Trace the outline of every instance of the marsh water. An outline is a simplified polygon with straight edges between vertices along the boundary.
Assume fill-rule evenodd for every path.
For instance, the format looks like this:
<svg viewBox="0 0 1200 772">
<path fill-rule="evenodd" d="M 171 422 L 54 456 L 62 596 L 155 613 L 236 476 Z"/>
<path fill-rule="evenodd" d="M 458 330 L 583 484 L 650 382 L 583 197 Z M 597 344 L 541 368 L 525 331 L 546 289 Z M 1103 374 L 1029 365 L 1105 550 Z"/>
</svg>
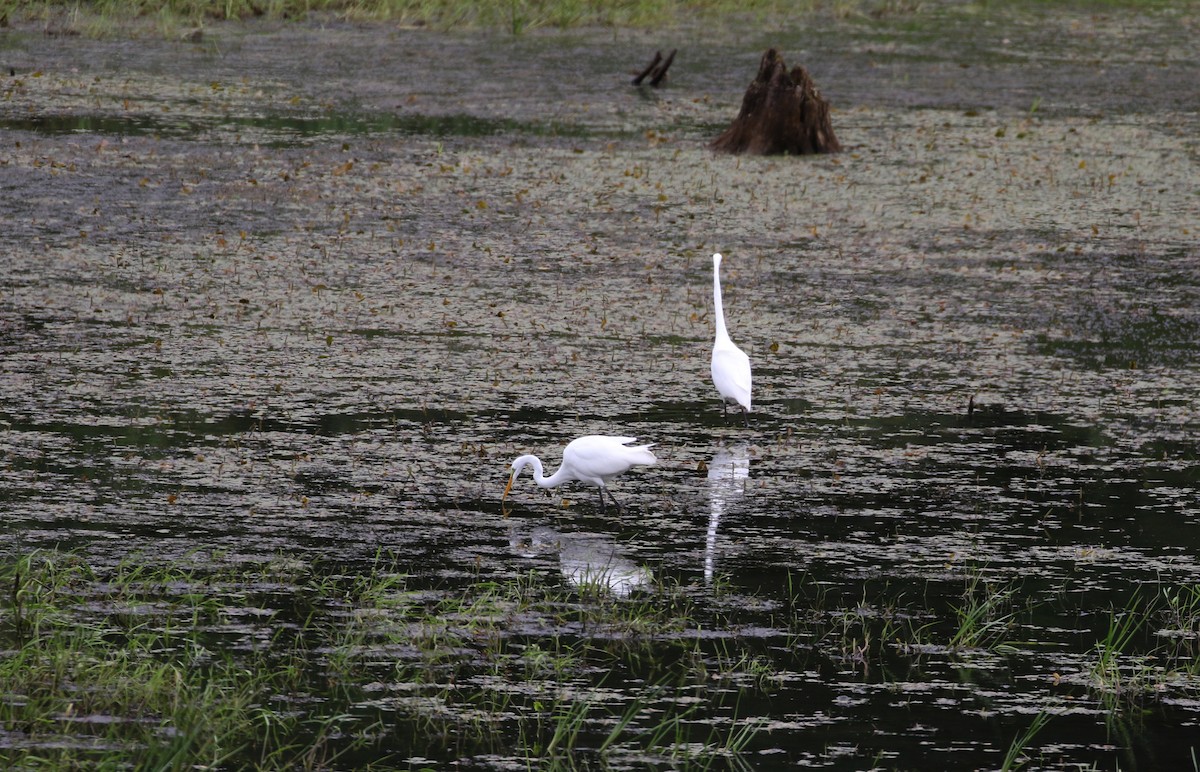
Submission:
<svg viewBox="0 0 1200 772">
<path fill-rule="evenodd" d="M 689 604 L 688 624 L 597 630 L 510 611 L 491 631 L 521 656 L 589 638 L 605 655 L 562 676 L 498 677 L 469 645 L 431 664 L 404 648 L 377 651 L 373 676 L 303 710 L 341 712 L 378 734 L 346 767 L 387 757 L 398 767 L 537 768 L 543 755 L 512 723 L 556 695 L 587 694 L 579 753 L 612 768 L 687 767 L 710 727 L 757 730 L 745 748 L 704 756 L 710 764 L 758 768 L 998 769 L 1026 730 L 1047 717 L 1019 757 L 1032 768 L 1193 769 L 1200 746 L 1200 418 L 1200 92 L 1194 7 L 1088 11 L 932 6 L 910 14 L 689 23 L 662 30 L 530 30 L 519 36 L 313 21 L 211 27 L 198 39 L 62 37 L 31 26 L 2 33 L 0 179 L 5 211 L 0 246 L 0 555 L 69 550 L 100 570 L 129 560 L 216 568 L 294 561 L 353 576 L 388 558 L 425 597 L 452 597 L 482 583 L 559 591 L 565 606 Z M 817 158 L 732 158 L 709 153 L 769 45 L 808 68 L 832 106 L 844 154 Z M 629 472 L 611 487 L 626 509 L 600 513 L 593 489 L 566 486 L 548 497 L 523 476 L 500 509 L 510 461 L 532 451 L 555 469 L 566 441 L 593 432 L 654 441 L 659 465 Z M 721 251 L 729 332 L 754 363 L 754 407 L 748 428 L 723 417 L 710 377 L 713 251 Z M 676 710 L 680 741 L 597 748 L 632 704 L 631 737 Z M 658 49 L 680 49 L 665 88 L 633 88 L 628 79 Z M 478 716 L 468 691 L 511 694 L 484 737 L 458 732 Z M 261 636 L 267 613 L 224 630 L 232 651 Z M 394 663 L 408 658 L 432 669 L 421 686 L 402 685 Z M 1126 618 L 1139 622 L 1121 650 L 1106 635 Z M 982 609 L 981 635 L 961 636 L 970 609 Z"/>
</svg>

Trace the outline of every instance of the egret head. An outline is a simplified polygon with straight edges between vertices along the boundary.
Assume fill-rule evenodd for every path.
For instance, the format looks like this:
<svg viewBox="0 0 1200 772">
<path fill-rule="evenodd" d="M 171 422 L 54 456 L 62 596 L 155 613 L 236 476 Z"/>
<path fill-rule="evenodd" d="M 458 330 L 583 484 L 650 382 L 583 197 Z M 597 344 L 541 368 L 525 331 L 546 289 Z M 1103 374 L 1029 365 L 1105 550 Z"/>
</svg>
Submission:
<svg viewBox="0 0 1200 772">
<path fill-rule="evenodd" d="M 510 492 L 516 479 L 527 466 L 533 466 L 535 471 L 535 479 L 540 470 L 540 463 L 534 456 L 526 455 L 518 458 L 511 464 L 509 478 L 503 493 L 501 502 L 503 515 L 506 516 L 510 513 L 504 506 L 504 502 L 507 496 Z"/>
<path fill-rule="evenodd" d="M 506 518 L 510 512 L 505 507 L 504 503 L 513 486 L 513 484 L 518 473 L 518 471 L 515 466 L 511 471 L 507 484 L 502 494 L 501 503 L 502 515 Z"/>
</svg>

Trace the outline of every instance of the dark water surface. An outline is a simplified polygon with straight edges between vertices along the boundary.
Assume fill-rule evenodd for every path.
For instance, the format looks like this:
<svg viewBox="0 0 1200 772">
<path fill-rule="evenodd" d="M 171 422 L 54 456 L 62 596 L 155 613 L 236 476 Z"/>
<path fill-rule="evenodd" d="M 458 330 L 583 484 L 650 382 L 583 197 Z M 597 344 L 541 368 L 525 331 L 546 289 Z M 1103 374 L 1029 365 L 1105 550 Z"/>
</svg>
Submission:
<svg viewBox="0 0 1200 772">
<path fill-rule="evenodd" d="M 462 705 L 431 707 L 393 671 L 404 651 L 378 651 L 375 677 L 354 685 L 342 710 L 385 727 L 374 750 L 407 763 L 494 769 L 538 767 L 539 750 L 514 728 L 534 689 L 587 696 L 604 714 L 585 723 L 594 750 L 617 715 L 640 703 L 633 731 L 683 708 L 687 742 L 705 742 L 707 728 L 761 727 L 742 754 L 715 757 L 717 766 L 918 769 L 994 769 L 1040 713 L 1050 718 L 1024 750 L 1032 769 L 1193 769 L 1200 746 L 1200 250 L 1200 93 L 1194 8 L 981 14 L 931 9 L 916 15 L 799 21 L 776 32 L 746 20 L 732 29 L 536 31 L 518 38 L 335 24 L 216 28 L 199 43 L 44 38 L 34 30 L 5 32 L 0 181 L 6 208 L 0 254 L 0 555 L 72 549 L 100 569 L 127 560 L 251 566 L 285 557 L 356 574 L 387 553 L 433 598 L 479 585 L 562 590 L 571 602 L 661 611 L 664 598 L 687 600 L 692 627 L 603 631 L 513 613 L 496 629 L 522 656 L 580 639 L 609 654 L 563 677 L 500 678 L 472 658 L 430 685 L 510 698 L 489 741 L 432 737 L 416 717 L 471 721 Z M 713 157 L 704 146 L 733 116 L 766 45 L 807 66 L 833 104 L 844 155 L 818 159 Z M 508 463 L 529 451 L 556 467 L 564 443 L 583 433 L 625 434 L 655 442 L 660 465 L 631 472 L 613 485 L 627 511 L 600 515 L 593 490 L 566 488 L 547 498 L 523 477 L 500 512 Z M 724 420 L 709 375 L 712 251 L 722 251 L 729 332 L 754 362 L 755 407 L 748 430 Z M 656 48 L 681 48 L 666 89 L 639 92 L 627 78 Z M 628 742 L 604 757 L 612 768 L 683 767 L 688 757 Z M 1110 671 L 1103 668 L 1105 635 L 1126 615 L 1145 620 Z M 963 638 L 963 616 L 983 607 L 984 631 Z"/>
</svg>

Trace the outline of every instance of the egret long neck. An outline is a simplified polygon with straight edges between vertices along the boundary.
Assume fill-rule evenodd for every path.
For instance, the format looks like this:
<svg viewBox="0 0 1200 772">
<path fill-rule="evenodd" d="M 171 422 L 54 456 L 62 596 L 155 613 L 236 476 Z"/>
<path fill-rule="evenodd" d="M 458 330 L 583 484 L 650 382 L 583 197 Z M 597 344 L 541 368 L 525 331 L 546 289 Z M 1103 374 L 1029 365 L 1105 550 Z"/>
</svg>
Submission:
<svg viewBox="0 0 1200 772">
<path fill-rule="evenodd" d="M 539 474 L 534 478 L 538 485 L 545 488 L 552 488 L 569 480 L 564 467 L 560 467 L 554 474 L 547 478 L 542 478 L 539 470 Z"/>
<path fill-rule="evenodd" d="M 728 335 L 724 319 L 721 287 L 719 275 L 719 263 L 715 263 L 713 280 L 714 286 L 714 312 L 716 328 L 716 337 L 719 339 L 728 339 Z"/>
<path fill-rule="evenodd" d="M 562 467 L 549 477 L 545 477 L 543 464 L 537 456 L 527 455 L 518 459 L 514 464 L 518 475 L 527 465 L 533 468 L 532 476 L 536 484 L 545 488 L 554 487 L 566 481 L 566 476 Z"/>
</svg>

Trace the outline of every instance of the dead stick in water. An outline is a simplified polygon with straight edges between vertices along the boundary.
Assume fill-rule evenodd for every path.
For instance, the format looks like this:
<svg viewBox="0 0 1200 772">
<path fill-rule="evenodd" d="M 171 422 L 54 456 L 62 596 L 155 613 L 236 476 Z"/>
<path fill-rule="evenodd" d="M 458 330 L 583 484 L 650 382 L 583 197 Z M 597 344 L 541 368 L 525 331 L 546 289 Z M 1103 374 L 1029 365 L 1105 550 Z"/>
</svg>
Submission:
<svg viewBox="0 0 1200 772">
<path fill-rule="evenodd" d="M 649 84 L 654 87 L 658 86 L 665 76 L 675 57 L 677 49 L 673 49 L 658 68 L 654 71 Z"/>
<path fill-rule="evenodd" d="M 632 85 L 641 85 L 642 81 L 653 72 L 655 68 L 662 60 L 662 56 L 661 51 L 657 51 L 653 59 L 645 69 L 632 80 Z"/>
</svg>

